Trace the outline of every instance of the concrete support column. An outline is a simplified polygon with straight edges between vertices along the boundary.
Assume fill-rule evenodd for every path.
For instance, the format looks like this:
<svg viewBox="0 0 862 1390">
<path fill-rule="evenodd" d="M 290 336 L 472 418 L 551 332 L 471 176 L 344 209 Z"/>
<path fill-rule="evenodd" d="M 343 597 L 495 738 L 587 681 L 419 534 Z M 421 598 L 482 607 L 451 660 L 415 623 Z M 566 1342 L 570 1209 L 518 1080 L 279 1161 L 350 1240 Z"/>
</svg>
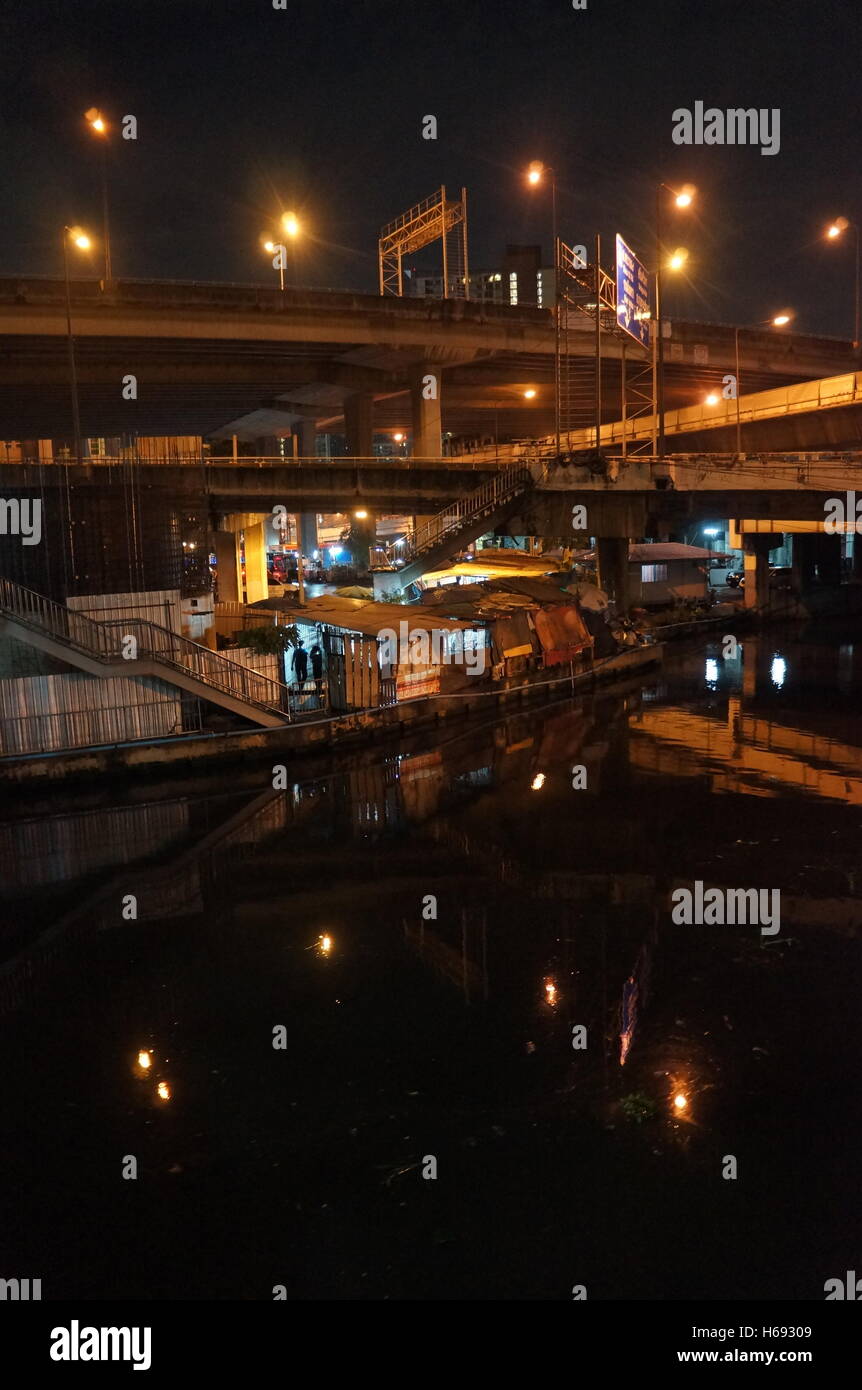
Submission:
<svg viewBox="0 0 862 1390">
<path fill-rule="evenodd" d="M 599 537 L 597 542 L 598 581 L 600 586 L 616 604 L 618 613 L 623 613 L 629 608 L 630 602 L 629 569 L 628 555 L 629 543 L 628 538 L 613 537 L 607 538 Z"/>
<path fill-rule="evenodd" d="M 268 583 L 266 561 L 266 546 L 263 521 L 244 528 L 245 569 L 246 591 L 246 602 L 250 604 L 268 598 Z"/>
<path fill-rule="evenodd" d="M 370 458 L 373 453 L 373 396 L 368 392 L 361 392 L 346 396 L 344 412 L 348 456 Z"/>
<path fill-rule="evenodd" d="M 807 592 L 812 586 L 815 567 L 815 547 L 816 535 L 809 533 L 793 533 L 792 538 L 792 586 L 794 591 L 799 594 Z"/>
<path fill-rule="evenodd" d="M 295 457 L 304 458 L 314 458 L 316 454 L 316 420 L 312 418 L 303 418 L 292 429 L 293 447 L 293 453 Z"/>
<path fill-rule="evenodd" d="M 372 548 L 376 542 L 377 514 L 364 504 L 360 509 L 366 512 L 366 516 L 361 518 L 356 517 L 355 513 L 351 515 L 351 542 L 353 546 L 354 557 L 357 567 L 364 570 L 370 566 L 372 554 Z"/>
<path fill-rule="evenodd" d="M 297 525 L 300 547 L 302 554 L 309 558 L 313 557 L 314 550 L 318 548 L 318 523 L 317 512 L 305 513 L 297 516 Z"/>
<path fill-rule="evenodd" d="M 442 457 L 441 371 L 437 365 L 423 364 L 411 370 L 410 383 L 413 436 L 413 456 L 418 459 Z"/>
<path fill-rule="evenodd" d="M 752 533 L 743 535 L 743 554 L 745 583 L 744 596 L 744 608 L 764 607 L 769 601 L 769 551 L 774 545 L 774 536 Z"/>
<path fill-rule="evenodd" d="M 238 533 L 226 530 L 215 532 L 215 550 L 216 555 L 218 600 L 222 602 L 241 602 L 241 565 Z"/>
<path fill-rule="evenodd" d="M 839 586 L 841 579 L 842 535 L 816 535 L 817 573 L 822 584 L 833 586 Z"/>
</svg>

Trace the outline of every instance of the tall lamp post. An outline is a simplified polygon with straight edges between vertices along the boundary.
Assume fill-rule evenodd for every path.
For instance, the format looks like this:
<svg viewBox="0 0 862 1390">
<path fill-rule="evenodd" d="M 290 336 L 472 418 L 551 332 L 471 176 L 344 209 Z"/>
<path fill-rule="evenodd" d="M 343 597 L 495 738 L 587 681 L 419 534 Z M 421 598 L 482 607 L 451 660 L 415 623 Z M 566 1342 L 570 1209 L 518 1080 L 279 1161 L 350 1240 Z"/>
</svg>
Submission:
<svg viewBox="0 0 862 1390">
<path fill-rule="evenodd" d="M 541 161 L 533 161 L 529 166 L 526 177 L 528 185 L 535 187 L 540 185 L 546 180 L 550 180 L 552 209 L 552 251 L 554 278 L 555 363 L 555 437 L 556 453 L 559 458 L 561 449 L 560 404 L 560 301 L 556 172 L 552 167 L 544 165 Z"/>
<path fill-rule="evenodd" d="M 273 263 L 279 272 L 279 280 L 280 290 L 284 292 L 285 284 L 284 272 L 287 258 L 287 247 L 285 242 L 267 239 L 262 243 L 265 252 L 277 258 Z M 300 227 L 297 217 L 292 213 L 285 213 L 281 219 L 281 227 L 285 235 L 292 240 L 300 234 Z"/>
<path fill-rule="evenodd" d="M 495 446 L 495 456 L 497 455 L 499 447 L 498 428 L 498 409 L 500 404 L 509 405 L 511 402 L 510 398 L 503 398 L 501 399 L 495 399 L 493 403 L 494 409 L 494 420 L 495 428 L 494 432 Z M 521 394 L 525 400 L 533 400 L 537 395 L 537 389 L 530 387 L 524 390 Z"/>
<path fill-rule="evenodd" d="M 81 462 L 81 434 L 74 340 L 72 331 L 71 298 L 68 256 L 68 245 L 70 241 L 80 250 L 88 251 L 91 247 L 91 241 L 82 228 L 75 226 L 65 226 L 63 230 L 62 241 L 65 293 L 68 357 L 72 406 L 75 462 Z"/>
<path fill-rule="evenodd" d="M 100 141 L 100 153 L 103 217 L 104 269 L 105 289 L 110 288 L 112 281 L 112 270 L 109 225 L 108 177 L 107 172 L 107 146 L 109 126 L 104 114 L 97 108 L 92 107 L 85 114 L 85 118 L 91 130 Z"/>
<path fill-rule="evenodd" d="M 735 379 L 736 421 L 736 451 L 738 455 L 742 453 L 741 438 L 741 419 L 740 408 L 741 386 L 740 363 L 740 335 L 743 330 L 738 324 L 734 329 Z M 769 319 L 761 321 L 758 327 L 767 325 L 781 328 L 789 324 L 793 318 L 793 314 L 788 311 L 784 311 Z M 711 392 L 705 399 L 704 403 L 711 406 L 718 404 L 720 398 Z"/>
<path fill-rule="evenodd" d="M 696 190 L 689 184 L 678 190 L 672 188 L 664 182 L 660 182 L 656 189 L 655 222 L 656 241 L 655 264 L 655 324 L 656 334 L 655 359 L 655 401 L 657 421 L 657 435 L 656 448 L 658 457 L 663 459 L 665 450 L 664 415 L 664 347 L 661 305 L 662 271 L 664 257 L 662 212 L 665 192 L 672 194 L 677 209 L 685 209 L 691 206 Z M 687 259 L 687 252 L 679 248 L 667 261 L 666 268 L 673 270 L 681 269 Z"/>
<path fill-rule="evenodd" d="M 827 228 L 826 237 L 830 240 L 838 240 L 846 230 L 853 230 L 855 237 L 855 290 L 854 335 L 853 346 L 857 351 L 860 346 L 860 233 L 858 223 L 849 221 L 846 217 L 839 217 Z"/>
</svg>

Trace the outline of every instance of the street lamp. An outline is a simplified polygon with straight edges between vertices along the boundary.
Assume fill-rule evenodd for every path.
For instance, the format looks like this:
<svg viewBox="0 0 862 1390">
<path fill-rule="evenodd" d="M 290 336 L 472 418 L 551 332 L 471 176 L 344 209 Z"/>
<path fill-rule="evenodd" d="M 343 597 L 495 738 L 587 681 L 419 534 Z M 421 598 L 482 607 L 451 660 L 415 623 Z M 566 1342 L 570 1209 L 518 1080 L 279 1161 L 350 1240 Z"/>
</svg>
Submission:
<svg viewBox="0 0 862 1390">
<path fill-rule="evenodd" d="M 853 230 L 855 237 L 855 304 L 853 349 L 859 350 L 860 344 L 860 236 L 858 223 L 849 221 L 846 217 L 838 217 L 828 228 L 826 232 L 826 238 L 830 240 L 838 240 L 846 230 Z"/>
<path fill-rule="evenodd" d="M 555 438 L 556 454 L 559 459 L 561 449 L 560 440 L 560 293 L 556 182 L 556 172 L 552 167 L 544 165 L 541 161 L 533 161 L 529 166 L 526 177 L 528 183 L 532 188 L 541 185 L 545 179 L 550 179 L 552 200 L 552 251 L 554 282 L 555 361 Z"/>
<path fill-rule="evenodd" d="M 67 341 L 73 421 L 74 453 L 76 462 L 81 462 L 81 437 L 76 365 L 71 313 L 71 296 L 68 257 L 68 245 L 70 241 L 78 250 L 85 251 L 91 249 L 91 240 L 80 226 L 64 226 L 62 239 L 67 330 Z"/>
<path fill-rule="evenodd" d="M 109 288 L 112 281 L 112 273 L 110 245 L 108 199 L 107 156 L 108 123 L 104 115 L 98 108 L 92 107 L 84 115 L 90 129 L 101 142 L 100 160 L 101 168 L 103 212 L 104 270 L 105 288 Z"/>
<path fill-rule="evenodd" d="M 737 324 L 734 328 L 735 362 L 736 420 L 736 453 L 741 455 L 741 433 L 740 400 L 741 393 L 740 386 L 739 343 L 741 329 Z M 785 327 L 791 322 L 794 316 L 791 311 L 782 311 L 769 319 L 761 321 L 756 326 L 764 326 Z"/>
<path fill-rule="evenodd" d="M 279 277 L 280 290 L 284 292 L 284 268 L 286 256 L 286 246 L 282 243 L 276 243 L 269 239 L 263 241 L 263 248 L 266 253 L 274 257 L 273 262 L 273 266 L 278 269 Z"/>
<path fill-rule="evenodd" d="M 495 455 L 497 454 L 499 446 L 498 433 L 498 409 L 500 404 L 506 405 L 510 403 L 511 398 L 495 399 L 493 403 L 494 407 L 495 423 Z M 538 394 L 536 388 L 528 387 L 521 393 L 524 399 L 529 400 L 535 399 Z"/>
<path fill-rule="evenodd" d="M 655 324 L 656 338 L 654 362 L 655 380 L 655 402 L 657 421 L 657 454 L 659 458 L 664 457 L 665 447 L 664 422 L 664 356 L 663 327 L 661 313 L 661 291 L 663 251 L 663 227 L 662 223 L 663 193 L 667 192 L 672 195 L 674 206 L 681 211 L 691 207 L 696 192 L 692 185 L 685 185 L 678 190 L 661 181 L 656 188 L 655 232 L 656 236 L 655 275 Z M 666 269 L 677 271 L 683 267 L 689 255 L 681 247 L 669 258 Z"/>
</svg>

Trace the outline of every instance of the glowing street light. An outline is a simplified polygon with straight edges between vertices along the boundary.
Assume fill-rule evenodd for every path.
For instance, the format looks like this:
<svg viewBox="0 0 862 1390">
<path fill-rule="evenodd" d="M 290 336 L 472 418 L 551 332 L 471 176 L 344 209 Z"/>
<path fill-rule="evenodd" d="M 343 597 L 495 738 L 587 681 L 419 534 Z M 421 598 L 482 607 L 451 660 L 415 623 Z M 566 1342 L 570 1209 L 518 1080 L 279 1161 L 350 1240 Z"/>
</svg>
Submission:
<svg viewBox="0 0 862 1390">
<path fill-rule="evenodd" d="M 661 299 L 662 273 L 664 266 L 663 230 L 662 217 L 664 199 L 663 194 L 668 193 L 673 197 L 673 206 L 682 211 L 691 208 L 695 198 L 696 191 L 693 185 L 687 184 L 679 188 L 673 188 L 661 181 L 656 188 L 655 223 L 656 250 L 655 257 L 655 348 L 653 361 L 656 422 L 656 453 L 661 459 L 665 452 L 664 409 L 664 348 Z M 688 258 L 688 252 L 679 247 L 666 263 L 667 268 L 674 271 L 681 270 Z"/>
<path fill-rule="evenodd" d="M 84 117 L 91 132 L 102 141 L 100 154 L 103 209 L 104 278 L 106 289 L 111 285 L 112 274 L 109 225 L 107 166 L 107 146 L 109 127 L 105 114 L 97 107 L 91 107 L 85 113 Z"/>
<path fill-rule="evenodd" d="M 854 348 L 858 349 L 860 345 L 860 303 L 860 242 L 859 225 L 842 216 L 834 220 L 827 229 L 826 238 L 834 241 L 839 240 L 847 230 L 853 230 L 855 238 L 855 304 L 854 327 Z"/>
<path fill-rule="evenodd" d="M 704 400 L 704 404 L 708 406 L 715 406 L 719 404 L 720 399 L 718 395 L 714 393 L 709 393 Z"/>
<path fill-rule="evenodd" d="M 741 455 L 741 432 L 740 399 L 741 391 L 739 345 L 741 329 L 737 324 L 734 328 L 735 363 L 736 419 L 736 453 Z M 761 321 L 758 326 L 765 326 L 784 327 L 793 320 L 794 314 L 789 310 L 785 310 L 769 319 Z"/>
<path fill-rule="evenodd" d="M 537 396 L 537 392 L 535 388 L 526 388 L 523 393 L 525 399 L 532 400 Z"/>
<path fill-rule="evenodd" d="M 771 320 L 773 326 L 780 327 L 785 326 L 791 322 L 792 315 L 788 313 L 780 313 Z"/>
<path fill-rule="evenodd" d="M 73 419 L 74 455 L 76 463 L 81 461 L 81 435 L 74 341 L 72 332 L 71 297 L 68 257 L 68 246 L 70 242 L 79 250 L 84 251 L 90 250 L 92 245 L 91 239 L 81 227 L 76 225 L 63 227 L 62 240 L 67 327 L 67 342 Z M 74 571 L 74 549 L 71 528 L 70 531 L 70 545 Z"/>
<path fill-rule="evenodd" d="M 368 513 L 366 509 L 358 509 L 354 511 L 354 515 L 355 519 L 360 520 L 364 520 L 368 518 Z"/>
<path fill-rule="evenodd" d="M 291 239 L 295 239 L 299 235 L 300 229 L 300 225 L 297 218 L 294 213 L 288 212 L 283 215 L 281 221 L 282 228 Z"/>
</svg>

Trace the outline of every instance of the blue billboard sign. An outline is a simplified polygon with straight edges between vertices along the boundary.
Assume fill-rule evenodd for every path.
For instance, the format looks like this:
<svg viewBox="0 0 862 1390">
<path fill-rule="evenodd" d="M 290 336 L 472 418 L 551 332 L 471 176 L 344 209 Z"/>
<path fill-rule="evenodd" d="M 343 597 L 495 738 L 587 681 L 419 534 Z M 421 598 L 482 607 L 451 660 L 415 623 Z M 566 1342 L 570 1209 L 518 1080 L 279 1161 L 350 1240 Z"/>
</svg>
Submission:
<svg viewBox="0 0 862 1390">
<path fill-rule="evenodd" d="M 650 338 L 651 303 L 649 277 L 646 269 L 622 238 L 617 233 L 616 240 L 616 315 L 618 325 L 643 346 L 648 346 Z"/>
</svg>

